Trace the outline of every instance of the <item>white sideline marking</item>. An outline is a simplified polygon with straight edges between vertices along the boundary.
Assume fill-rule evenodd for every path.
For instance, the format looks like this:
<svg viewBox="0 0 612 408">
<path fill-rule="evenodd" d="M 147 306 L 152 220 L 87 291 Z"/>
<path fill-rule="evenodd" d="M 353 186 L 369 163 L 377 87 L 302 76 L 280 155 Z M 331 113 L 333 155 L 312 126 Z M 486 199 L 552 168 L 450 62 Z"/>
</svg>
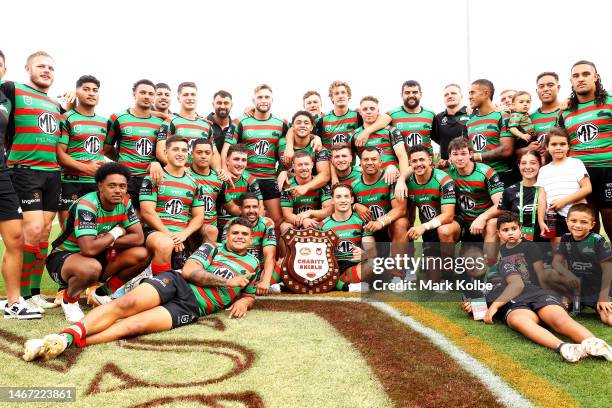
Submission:
<svg viewBox="0 0 612 408">
<path fill-rule="evenodd" d="M 415 331 L 427 338 L 441 350 L 446 353 L 464 369 L 483 383 L 484 386 L 489 389 L 499 402 L 508 407 L 534 407 L 534 405 L 483 364 L 458 347 L 443 335 L 430 328 L 425 326 L 411 317 L 403 315 L 396 309 L 383 302 L 366 302 L 408 326 Z M 362 298 L 313 297 L 291 296 L 274 296 L 257 300 L 303 300 L 360 302 Z"/>
</svg>

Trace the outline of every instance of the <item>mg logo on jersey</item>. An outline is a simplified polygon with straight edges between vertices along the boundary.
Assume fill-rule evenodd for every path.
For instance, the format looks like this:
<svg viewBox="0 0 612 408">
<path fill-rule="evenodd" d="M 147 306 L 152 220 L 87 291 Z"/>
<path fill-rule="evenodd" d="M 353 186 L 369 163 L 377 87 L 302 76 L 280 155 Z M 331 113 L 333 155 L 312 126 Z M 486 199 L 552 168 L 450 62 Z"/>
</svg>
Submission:
<svg viewBox="0 0 612 408">
<path fill-rule="evenodd" d="M 183 204 L 181 200 L 177 198 L 173 198 L 166 203 L 164 207 L 165 212 L 170 215 L 175 216 L 179 215 L 183 210 Z"/>
<path fill-rule="evenodd" d="M 589 142 L 595 139 L 598 135 L 598 127 L 590 123 L 584 123 L 578 127 L 576 132 L 576 136 L 580 142 L 585 143 Z"/>
<path fill-rule="evenodd" d="M 215 275 L 222 277 L 226 279 L 230 279 L 233 278 L 234 274 L 228 268 L 222 267 L 218 267 L 214 272 Z"/>
<path fill-rule="evenodd" d="M 150 156 L 153 151 L 153 145 L 152 143 L 149 139 L 145 138 L 141 138 L 136 144 L 136 150 L 139 155 L 144 156 Z"/>
<path fill-rule="evenodd" d="M 369 207 L 369 209 L 372 215 L 372 219 L 375 220 L 384 215 L 385 213 L 384 209 L 381 207 L 377 205 L 373 205 Z"/>
<path fill-rule="evenodd" d="M 97 137 L 92 135 L 93 136 L 88 137 L 84 143 L 84 148 L 88 153 L 93 154 L 97 154 L 100 150 L 101 146 L 101 142 L 100 141 Z"/>
<path fill-rule="evenodd" d="M 38 126 L 44 133 L 49 134 L 54 134 L 57 130 L 57 122 L 55 118 L 52 114 L 48 112 L 43 112 L 45 113 L 40 114 L 38 118 Z"/>
<path fill-rule="evenodd" d="M 210 196 L 207 195 L 202 197 L 202 201 L 204 202 L 204 210 L 206 211 L 210 211 L 214 210 L 215 206 L 215 202 L 214 201 Z"/>
<path fill-rule="evenodd" d="M 346 142 L 346 135 L 344 134 L 337 134 L 333 136 L 332 141 L 332 145 L 333 145 Z"/>
<path fill-rule="evenodd" d="M 425 218 L 429 220 L 434 218 L 437 214 L 435 209 L 432 207 L 428 205 L 422 205 L 420 209 L 424 217 Z"/>
<path fill-rule="evenodd" d="M 340 252 L 348 252 L 352 251 L 353 247 L 353 243 L 350 241 L 341 241 L 337 246 L 337 251 Z"/>
<path fill-rule="evenodd" d="M 408 145 L 412 147 L 423 143 L 423 139 L 421 134 L 417 132 L 412 132 L 406 136 L 406 140 Z"/>
<path fill-rule="evenodd" d="M 259 140 L 255 145 L 253 149 L 256 155 L 264 155 L 269 152 L 270 148 L 270 146 L 268 142 L 264 140 Z"/>
<path fill-rule="evenodd" d="M 470 210 L 474 208 L 475 207 L 475 203 L 473 199 L 471 197 L 467 196 L 461 196 L 459 199 L 459 203 L 461 208 L 465 210 Z"/>
<path fill-rule="evenodd" d="M 485 149 L 487 145 L 487 140 L 485 136 L 481 134 L 476 134 L 472 137 L 472 141 L 473 145 L 475 151 L 481 151 Z"/>
<path fill-rule="evenodd" d="M 309 210 L 312 210 L 312 207 L 308 206 L 304 206 L 297 209 L 297 214 L 299 214 L 305 212 Z"/>
</svg>

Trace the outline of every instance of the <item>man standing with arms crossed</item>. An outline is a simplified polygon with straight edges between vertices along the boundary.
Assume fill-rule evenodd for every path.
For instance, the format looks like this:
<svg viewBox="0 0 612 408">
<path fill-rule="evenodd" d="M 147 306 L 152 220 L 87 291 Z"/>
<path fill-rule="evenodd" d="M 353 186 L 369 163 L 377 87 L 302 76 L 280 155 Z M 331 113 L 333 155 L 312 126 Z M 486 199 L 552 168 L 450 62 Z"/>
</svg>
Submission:
<svg viewBox="0 0 612 408">
<path fill-rule="evenodd" d="M 437 168 L 446 168 L 450 165 L 448 159 L 448 145 L 450 141 L 457 137 L 467 137 L 467 129 L 466 124 L 469 119 L 466 106 L 462 104 L 462 94 L 459 85 L 455 84 L 448 84 L 444 89 L 443 96 L 446 109 L 435 116 L 433 123 L 431 135 L 431 139 L 440 146 L 440 159 L 437 164 Z"/>
<path fill-rule="evenodd" d="M 4 82 L 0 88 L 12 105 L 8 126 L 4 142 L 9 152 L 7 164 L 11 170 L 12 184 L 19 198 L 24 220 L 23 224 L 24 234 L 22 284 L 21 293 L 24 298 L 41 310 L 58 306 L 40 297 L 40 283 L 48 250 L 48 242 L 53 220 L 58 209 L 60 190 L 60 168 L 57 161 L 57 148 L 61 134 L 61 124 L 64 119 L 59 103 L 50 98 L 47 94 L 54 80 L 55 74 L 55 62 L 51 56 L 42 50 L 28 56 L 26 68 L 29 78 L 28 84 Z"/>
</svg>

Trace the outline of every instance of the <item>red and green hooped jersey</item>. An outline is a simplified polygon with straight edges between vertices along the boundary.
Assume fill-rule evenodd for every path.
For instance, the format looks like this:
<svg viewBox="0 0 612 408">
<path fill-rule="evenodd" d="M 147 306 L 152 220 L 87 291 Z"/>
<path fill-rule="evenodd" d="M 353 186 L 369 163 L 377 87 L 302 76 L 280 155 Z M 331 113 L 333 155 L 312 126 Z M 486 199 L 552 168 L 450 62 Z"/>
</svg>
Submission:
<svg viewBox="0 0 612 408">
<path fill-rule="evenodd" d="M 466 176 L 460 175 L 456 168 L 452 165 L 448 170 L 448 175 L 451 176 L 455 183 L 457 201 L 459 208 L 456 214 L 466 221 L 471 222 L 493 205 L 491 198 L 492 195 L 499 192 L 503 192 L 504 188 L 496 171 L 491 167 L 482 163 L 475 163 L 473 172 Z"/>
<path fill-rule="evenodd" d="M 548 133 L 548 131 L 554 127 L 559 113 L 559 109 L 549 113 L 542 113 L 540 109 L 536 109 L 530 116 L 534 128 L 534 132 L 533 134 L 538 142 L 542 145 L 544 145 L 545 137 Z"/>
<path fill-rule="evenodd" d="M 594 101 L 578 104 L 577 109 L 572 111 L 568 110 L 561 111 L 558 116 L 557 123 L 560 127 L 566 129 L 570 137 L 570 155 L 582 160 L 586 167 L 612 167 L 612 95 L 608 95 L 604 104 L 596 106 Z"/>
<path fill-rule="evenodd" d="M 352 260 L 354 246 L 362 247 L 362 238 L 373 235 L 372 233 L 364 230 L 366 223 L 360 219 L 356 212 L 352 212 L 351 216 L 346 221 L 335 221 L 333 214 L 322 221 L 321 230 L 324 231 L 332 230 L 338 236 L 339 240 L 336 249 L 335 254 L 337 261 L 347 261 L 356 264 L 360 262 Z"/>
<path fill-rule="evenodd" d="M 417 205 L 419 212 L 419 218 L 421 223 L 427 222 L 441 214 L 441 205 L 456 204 L 455 188 L 455 184 L 452 178 L 448 174 L 441 170 L 437 169 L 433 169 L 430 179 L 426 183 L 422 184 L 418 183 L 414 174 L 410 178 L 408 182 L 408 192 L 410 200 Z"/>
<path fill-rule="evenodd" d="M 226 138 L 226 142 L 231 144 L 242 143 L 246 144 L 249 150 L 248 155 L 247 168 L 252 175 L 258 179 L 276 180 L 276 165 L 278 157 L 278 151 L 279 141 L 286 136 L 288 125 L 286 121 L 271 115 L 269 119 L 265 120 L 258 120 L 252 117 L 242 117 L 236 121 L 235 132 L 231 138 Z"/>
<path fill-rule="evenodd" d="M 194 168 L 191 169 L 192 175 L 199 187 L 199 198 L 203 204 L 204 210 L 204 223 L 215 225 L 217 225 L 217 209 L 216 205 L 219 195 L 223 193 L 224 184 L 219 180 L 218 175 L 213 169 L 209 169 L 209 175 L 203 175 L 196 172 Z"/>
<path fill-rule="evenodd" d="M 0 88 L 10 101 L 13 108 L 10 117 L 4 143 L 8 151 L 7 166 L 21 165 L 28 166 L 32 169 L 46 171 L 59 171 L 60 167 L 57 161 L 57 148 L 61 135 L 61 127 L 64 117 L 61 112 L 61 108 L 58 102 L 50 98 L 45 94 L 26 85 L 12 82 L 4 82 Z"/>
<path fill-rule="evenodd" d="M 303 150 L 309 153 L 313 160 L 314 165 L 313 168 L 313 175 L 316 175 L 316 167 L 317 163 L 326 161 L 329 162 L 331 157 L 328 149 L 324 148 L 315 153 L 309 143 L 305 148 L 294 148 L 294 154 L 298 152 Z M 286 138 L 280 139 L 278 150 L 278 155 L 279 159 L 278 164 L 278 171 L 292 171 L 291 167 L 286 166 L 282 158 L 286 148 Z"/>
<path fill-rule="evenodd" d="M 327 185 L 323 187 L 315 190 L 308 191 L 304 196 L 296 196 L 291 193 L 291 191 L 283 190 L 281 193 L 281 207 L 285 207 L 292 208 L 294 214 L 299 214 L 304 211 L 321 209 L 323 203 L 331 198 L 331 191 Z M 298 184 L 295 178 L 291 178 L 290 183 L 290 188 L 297 186 Z"/>
<path fill-rule="evenodd" d="M 351 165 L 351 170 L 348 175 L 344 176 L 338 177 L 339 183 L 344 184 L 348 184 L 352 185 L 355 181 L 361 178 L 362 174 L 362 170 L 360 166 L 354 165 L 352 167 Z"/>
<path fill-rule="evenodd" d="M 113 210 L 107 211 L 102 206 L 98 192 L 91 192 L 79 198 L 69 209 L 68 217 L 65 222 L 64 231 L 52 244 L 53 252 L 62 252 L 79 253 L 81 250 L 78 244 L 78 238 L 85 236 L 96 236 L 102 233 L 107 233 L 114 227 L 119 225 L 126 229 L 135 224 L 140 222 L 135 212 L 130 199 L 126 196 L 123 201 L 115 206 Z"/>
<path fill-rule="evenodd" d="M 468 138 L 472 143 L 475 152 L 481 153 L 492 150 L 500 145 L 500 139 L 506 137 L 513 138 L 513 135 L 507 130 L 507 126 L 508 115 L 504 113 L 495 111 L 486 115 L 480 116 L 475 114 L 471 116 L 466 125 L 468 130 Z M 494 161 L 487 163 L 490 166 L 498 173 L 505 172 L 511 169 L 511 160 L 503 160 L 499 161 Z"/>
<path fill-rule="evenodd" d="M 356 202 L 364 205 L 369 208 L 372 215 L 372 220 L 376 220 L 381 216 L 388 213 L 392 209 L 391 202 L 395 197 L 394 192 L 396 184 L 388 185 L 385 181 L 382 173 L 378 180 L 372 184 L 366 184 L 363 179 L 363 176 L 352 184 L 353 189 L 356 197 Z"/>
<path fill-rule="evenodd" d="M 194 141 L 200 138 L 204 138 L 214 143 L 214 139 L 212 129 L 212 124 L 207 120 L 198 118 L 194 120 L 187 119 L 175 114 L 172 118 L 163 122 L 159 130 L 156 141 L 165 141 L 167 138 L 175 135 L 184 137 L 188 140 L 189 152 L 188 164 L 190 167 L 193 160 L 191 156 Z"/>
<path fill-rule="evenodd" d="M 150 163 L 155 160 L 155 144 L 160 127 L 163 122 L 162 119 L 152 116 L 148 118 L 140 118 L 131 114 L 129 110 L 110 115 L 108 126 L 108 135 L 106 140 L 106 144 L 114 146 L 118 151 L 118 162 L 127 166 L 131 171 L 133 176 L 143 176 L 147 174 Z"/>
<path fill-rule="evenodd" d="M 316 127 L 316 132 L 321 138 L 323 147 L 330 149 L 332 145 L 340 143 L 348 143 L 347 135 L 352 131 L 356 129 L 363 124 L 363 120 L 360 114 L 353 110 L 349 110 L 344 116 L 335 116 L 333 109 L 318 120 Z"/>
<path fill-rule="evenodd" d="M 371 134 L 363 147 L 356 147 L 354 144 L 355 141 L 363 131 L 364 127 L 362 126 L 352 132 L 347 136 L 352 146 L 353 152 L 360 156 L 366 146 L 370 146 L 377 147 L 381 154 L 381 168 L 385 169 L 388 166 L 393 165 L 399 168 L 398 159 L 395 153 L 394 148 L 396 145 L 404 143 L 404 138 L 399 130 L 392 126 L 388 126 Z"/>
<path fill-rule="evenodd" d="M 254 226 L 252 226 L 252 241 L 251 246 L 247 249 L 248 253 L 257 258 L 263 268 L 264 261 L 263 252 L 263 247 L 268 246 L 277 246 L 277 239 L 275 234 L 273 221 L 269 218 L 260 216 Z M 229 227 L 229 223 L 225 225 L 222 234 L 222 243 L 225 244 Z M 238 218 L 239 217 L 233 217 L 232 221 Z"/>
<path fill-rule="evenodd" d="M 412 113 L 406 112 L 403 106 L 401 106 L 388 112 L 388 115 L 392 117 L 391 125 L 399 130 L 404 138 L 407 151 L 410 147 L 422 144 L 428 148 L 430 155 L 433 155 L 433 149 L 431 143 L 431 134 L 435 113 L 421 107 L 420 113 Z"/>
<path fill-rule="evenodd" d="M 192 207 L 198 207 L 204 205 L 200 198 L 199 188 L 196 181 L 191 176 L 186 173 L 181 177 L 177 177 L 170 174 L 164 169 L 164 176 L 162 181 L 157 185 L 154 186 L 149 176 L 145 177 L 142 184 L 139 197 L 141 202 L 151 201 L 156 203 L 156 212 L 164 225 L 171 232 L 178 232 L 184 230 L 187 226 L 192 217 Z"/>
<path fill-rule="evenodd" d="M 73 159 L 81 163 L 104 162 L 103 147 L 107 134 L 107 119 L 97 115 L 89 116 L 83 115 L 75 110 L 71 110 L 65 113 L 66 120 L 63 123 L 61 137 L 59 143 L 67 146 L 66 153 Z M 61 178 L 62 182 L 76 182 L 95 183 L 94 177 L 86 175 L 76 170 L 66 168 L 62 168 Z"/>
<path fill-rule="evenodd" d="M 223 183 L 224 194 L 221 194 L 218 201 L 218 226 L 221 231 L 225 225 L 233 216 L 227 212 L 223 205 L 233 200 L 236 204 L 240 206 L 242 201 L 242 196 L 247 192 L 251 192 L 256 193 L 260 201 L 263 201 L 263 197 L 260 190 L 259 185 L 255 177 L 245 170 L 238 179 L 234 181 L 233 186 L 226 182 Z"/>
<path fill-rule="evenodd" d="M 507 125 L 507 129 L 516 128 L 523 133 L 526 133 L 533 136 L 534 134 L 534 127 L 530 117 L 527 113 L 511 112 L 508 118 Z"/>
<path fill-rule="evenodd" d="M 199 262 L 205 270 L 223 278 L 229 279 L 239 275 L 244 275 L 248 273 L 256 273 L 251 277 L 249 285 L 242 289 L 238 287 L 234 288 L 220 286 L 218 287 L 202 287 L 189 283 L 198 303 L 200 316 L 204 316 L 225 308 L 237 298 L 241 292 L 248 294 L 255 295 L 256 291 L 256 276 L 259 272 L 260 266 L 258 260 L 250 254 L 240 255 L 230 251 L 224 245 L 217 247 L 208 243 L 200 246 L 189 258 Z"/>
</svg>

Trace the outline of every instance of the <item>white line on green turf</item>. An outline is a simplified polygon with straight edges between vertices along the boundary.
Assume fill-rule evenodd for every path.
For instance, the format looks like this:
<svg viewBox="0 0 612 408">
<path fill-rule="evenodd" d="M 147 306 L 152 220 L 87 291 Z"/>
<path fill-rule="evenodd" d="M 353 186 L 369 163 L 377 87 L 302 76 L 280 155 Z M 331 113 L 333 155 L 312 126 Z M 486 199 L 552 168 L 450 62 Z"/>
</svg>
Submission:
<svg viewBox="0 0 612 408">
<path fill-rule="evenodd" d="M 383 312 L 408 326 L 428 339 L 458 363 L 464 369 L 482 382 L 496 397 L 498 401 L 508 407 L 521 407 L 530 408 L 535 406 L 483 364 L 459 348 L 444 336 L 432 329 L 425 326 L 411 317 L 403 315 L 396 309 L 386 303 L 378 302 L 367 302 Z M 318 297 L 296 296 L 273 296 L 260 300 L 296 300 L 331 301 L 362 302 L 361 298 Z"/>
</svg>

